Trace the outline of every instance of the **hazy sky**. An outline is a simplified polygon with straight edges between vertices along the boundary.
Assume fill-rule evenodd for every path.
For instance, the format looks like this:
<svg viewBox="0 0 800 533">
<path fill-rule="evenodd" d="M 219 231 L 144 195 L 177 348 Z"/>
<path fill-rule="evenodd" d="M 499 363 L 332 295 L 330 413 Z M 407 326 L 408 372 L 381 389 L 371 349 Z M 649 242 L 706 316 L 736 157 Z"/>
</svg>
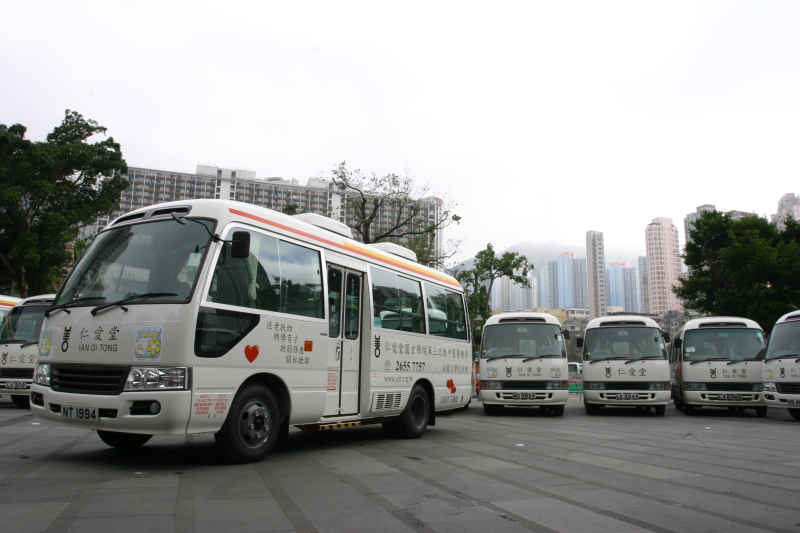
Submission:
<svg viewBox="0 0 800 533">
<path fill-rule="evenodd" d="M 767 215 L 774 213 L 780 196 L 797 191 L 800 162 L 800 2 L 394 2 L 304 2 L 34 1 L 4 2 L 0 50 L 0 123 L 27 125 L 29 138 L 40 141 L 72 108 L 108 127 L 130 165 L 194 173 L 197 162 L 255 170 L 258 177 L 279 176 L 304 182 L 310 177 L 328 174 L 340 161 L 369 173 L 411 172 L 419 182 L 455 199 L 464 222 L 446 236 L 464 238 L 462 257 L 470 256 L 490 242 L 499 250 L 520 241 L 584 244 L 587 229 L 604 231 L 608 261 L 616 254 L 644 254 L 644 230 L 653 217 L 670 216 L 683 234 L 683 217 L 703 203 Z"/>
</svg>

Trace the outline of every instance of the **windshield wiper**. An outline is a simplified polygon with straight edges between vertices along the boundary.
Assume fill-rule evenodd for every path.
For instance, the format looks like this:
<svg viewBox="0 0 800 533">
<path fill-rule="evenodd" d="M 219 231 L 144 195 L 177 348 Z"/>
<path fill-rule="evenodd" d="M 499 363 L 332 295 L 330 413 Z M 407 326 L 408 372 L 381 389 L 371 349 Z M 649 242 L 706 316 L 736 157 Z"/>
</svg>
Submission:
<svg viewBox="0 0 800 533">
<path fill-rule="evenodd" d="M 727 365 L 728 365 L 745 361 L 756 361 L 759 359 L 755 358 L 746 358 L 748 359 L 737 360 L 733 360 L 727 363 Z"/>
<path fill-rule="evenodd" d="M 728 360 L 728 358 L 705 358 L 707 359 L 703 359 L 692 361 L 691 360 L 690 365 L 701 362 L 715 361 Z"/>
<path fill-rule="evenodd" d="M 91 313 L 94 317 L 100 311 L 116 306 L 120 306 L 125 303 L 140 299 L 145 299 L 169 296 L 179 296 L 175 293 L 154 293 L 144 293 L 130 296 L 114 302 L 109 302 L 98 306 L 92 309 Z M 127 312 L 126 308 L 122 307 L 123 310 Z"/>
<path fill-rule="evenodd" d="M 486 361 L 489 361 L 504 358 L 509 358 L 522 357 L 525 355 L 521 354 L 515 354 L 513 355 L 506 355 L 494 356 L 486 359 Z"/>
<path fill-rule="evenodd" d="M 35 341 L 26 341 L 21 344 L 20 348 L 24 348 L 27 346 L 38 344 L 39 341 L 37 340 Z"/>
<path fill-rule="evenodd" d="M 780 359 L 787 358 L 796 357 L 800 356 L 800 354 L 787 354 L 785 355 L 778 356 L 765 359 L 764 358 L 764 362 Z M 800 361 L 800 358 L 795 360 L 795 362 L 796 362 Z"/>
<path fill-rule="evenodd" d="M 104 300 L 107 298 L 100 296 L 84 296 L 56 306 L 51 307 L 44 312 L 44 316 L 49 318 L 50 314 L 55 311 L 59 310 L 63 310 L 69 314 L 72 313 L 66 308 L 70 307 L 74 307 L 79 305 L 83 302 L 90 300 Z"/>
<path fill-rule="evenodd" d="M 536 359 L 551 358 L 561 358 L 565 356 L 552 354 L 553 355 L 542 355 L 538 356 L 528 357 L 521 362 L 525 362 Z"/>
<path fill-rule="evenodd" d="M 623 360 L 628 359 L 627 357 L 619 356 L 613 356 L 604 358 L 593 360 L 588 364 L 591 364 L 602 361 L 617 360 Z"/>
<path fill-rule="evenodd" d="M 625 364 L 629 364 L 636 361 L 647 360 L 659 360 L 666 359 L 662 356 L 645 356 L 647 357 L 642 357 L 630 360 L 625 362 Z"/>
</svg>

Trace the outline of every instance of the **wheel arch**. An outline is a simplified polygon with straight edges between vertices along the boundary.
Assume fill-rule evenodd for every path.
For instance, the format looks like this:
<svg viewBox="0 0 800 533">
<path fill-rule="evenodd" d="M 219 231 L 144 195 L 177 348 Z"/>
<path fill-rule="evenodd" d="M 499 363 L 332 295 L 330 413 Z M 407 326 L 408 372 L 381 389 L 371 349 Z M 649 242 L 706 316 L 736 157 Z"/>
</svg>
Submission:
<svg viewBox="0 0 800 533">
<path fill-rule="evenodd" d="M 252 383 L 259 383 L 264 385 L 271 390 L 275 396 L 278 403 L 280 418 L 281 421 L 287 419 L 291 412 L 291 399 L 288 388 L 283 380 L 274 374 L 266 373 L 259 373 L 251 376 L 241 384 L 240 389 L 245 386 Z"/>
</svg>

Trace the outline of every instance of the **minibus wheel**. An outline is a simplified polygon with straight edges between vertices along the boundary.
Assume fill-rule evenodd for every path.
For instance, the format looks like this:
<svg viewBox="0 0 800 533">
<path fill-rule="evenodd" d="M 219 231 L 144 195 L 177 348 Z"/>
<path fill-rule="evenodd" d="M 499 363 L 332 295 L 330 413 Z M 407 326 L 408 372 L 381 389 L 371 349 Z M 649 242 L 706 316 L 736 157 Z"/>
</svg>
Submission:
<svg viewBox="0 0 800 533">
<path fill-rule="evenodd" d="M 800 409 L 788 409 L 790 416 L 796 420 L 800 420 Z"/>
<path fill-rule="evenodd" d="M 768 407 L 766 406 L 755 407 L 756 415 L 759 417 L 766 417 L 768 409 Z"/>
<path fill-rule="evenodd" d="M 29 396 L 11 395 L 11 399 L 15 406 L 22 408 L 30 408 L 30 403 Z"/>
<path fill-rule="evenodd" d="M 565 408 L 565 406 L 563 405 L 558 405 L 553 407 L 553 414 L 556 416 L 563 416 Z"/>
<path fill-rule="evenodd" d="M 102 430 L 97 430 L 97 434 L 103 442 L 112 447 L 120 449 L 133 449 L 141 446 L 150 440 L 153 435 L 127 433 Z"/>
<path fill-rule="evenodd" d="M 423 387 L 419 385 L 415 385 L 411 391 L 406 407 L 403 412 L 394 422 L 395 428 L 399 437 L 408 439 L 421 437 L 424 433 L 427 427 L 430 416 L 430 402 L 427 393 Z"/>
<path fill-rule="evenodd" d="M 259 383 L 252 383 L 243 386 L 237 394 L 232 403 L 230 410 L 222 427 L 215 437 L 216 443 L 228 456 L 234 463 L 248 463 L 260 461 L 270 452 L 275 445 L 280 435 L 280 425 L 278 404 L 272 392 L 265 386 Z"/>
</svg>

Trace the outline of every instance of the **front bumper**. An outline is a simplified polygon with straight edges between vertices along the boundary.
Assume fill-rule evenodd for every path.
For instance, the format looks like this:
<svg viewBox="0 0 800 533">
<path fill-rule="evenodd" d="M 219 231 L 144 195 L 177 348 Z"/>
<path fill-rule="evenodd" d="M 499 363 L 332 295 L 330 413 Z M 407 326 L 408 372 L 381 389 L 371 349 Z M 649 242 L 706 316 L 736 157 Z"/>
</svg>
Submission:
<svg viewBox="0 0 800 533">
<path fill-rule="evenodd" d="M 565 405 L 569 397 L 569 390 L 487 390 L 481 389 L 480 394 L 481 402 L 487 405 L 505 405 L 528 406 L 547 405 L 545 406 L 558 405 Z M 526 399 L 514 398 L 514 395 L 530 395 Z"/>
<path fill-rule="evenodd" d="M 32 385 L 32 380 L 18 379 L 5 379 L 4 377 L 3 381 L 0 381 L 0 395 L 27 395 L 30 393 L 30 389 Z M 21 383 L 23 386 L 23 388 L 13 387 L 15 388 L 10 388 L 6 385 L 9 383 Z"/>
<path fill-rule="evenodd" d="M 783 394 L 775 392 L 764 392 L 763 394 L 766 405 L 777 408 L 800 409 L 800 395 L 796 394 Z"/>
<path fill-rule="evenodd" d="M 767 405 L 763 392 L 745 391 L 683 391 L 682 394 L 684 402 L 693 406 L 718 406 L 757 407 Z"/>
<path fill-rule="evenodd" d="M 30 407 L 35 418 L 44 422 L 88 429 L 147 434 L 185 434 L 191 411 L 192 392 L 188 390 L 170 391 L 124 392 L 118 395 L 96 395 L 56 392 L 47 387 L 34 384 L 30 390 L 31 397 Z M 64 418 L 61 411 L 62 406 L 93 408 L 98 409 L 98 419 L 93 421 Z M 160 405 L 160 411 L 156 414 L 130 414 L 134 401 L 157 401 Z"/>
<path fill-rule="evenodd" d="M 585 403 L 590 404 L 615 405 L 619 406 L 630 405 L 667 405 L 670 400 L 671 394 L 670 390 L 607 390 L 588 390 L 584 389 L 583 394 Z"/>
</svg>

